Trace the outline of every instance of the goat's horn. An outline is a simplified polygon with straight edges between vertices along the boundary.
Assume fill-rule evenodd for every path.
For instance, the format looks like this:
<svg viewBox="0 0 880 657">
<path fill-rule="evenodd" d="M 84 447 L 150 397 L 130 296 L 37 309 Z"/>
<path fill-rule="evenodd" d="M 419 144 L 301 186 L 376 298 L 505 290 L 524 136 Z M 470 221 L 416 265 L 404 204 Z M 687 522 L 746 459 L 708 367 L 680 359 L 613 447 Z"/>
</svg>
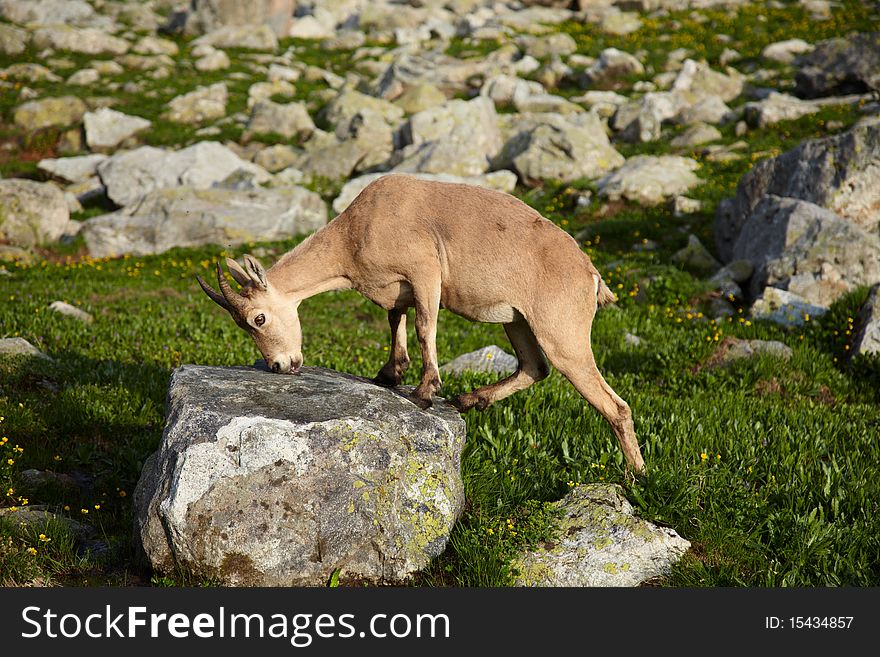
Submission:
<svg viewBox="0 0 880 657">
<path fill-rule="evenodd" d="M 210 286 L 198 275 L 196 276 L 197 281 L 205 293 L 216 303 L 228 311 L 232 309 L 224 297 Z"/>
<path fill-rule="evenodd" d="M 217 265 L 217 273 L 220 290 L 225 300 L 230 307 L 240 312 L 245 310 L 247 302 L 242 296 L 234 291 L 229 284 L 224 275 L 220 262 L 218 260 Z"/>
</svg>

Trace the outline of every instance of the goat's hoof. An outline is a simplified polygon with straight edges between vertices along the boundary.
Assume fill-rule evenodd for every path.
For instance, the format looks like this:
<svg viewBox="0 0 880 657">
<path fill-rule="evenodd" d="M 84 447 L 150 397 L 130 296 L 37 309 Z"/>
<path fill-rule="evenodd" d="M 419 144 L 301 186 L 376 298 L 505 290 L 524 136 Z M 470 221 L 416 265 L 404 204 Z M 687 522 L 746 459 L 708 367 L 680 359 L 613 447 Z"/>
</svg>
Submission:
<svg viewBox="0 0 880 657">
<path fill-rule="evenodd" d="M 471 394 L 460 394 L 451 399 L 449 403 L 460 413 L 464 414 L 474 407 L 476 402 Z"/>
<path fill-rule="evenodd" d="M 371 380 L 377 385 L 383 387 L 394 387 L 400 384 L 401 380 L 398 378 L 390 377 L 380 372 Z"/>
<path fill-rule="evenodd" d="M 414 395 L 411 399 L 417 406 L 423 410 L 426 410 L 431 407 L 433 403 L 432 399 L 419 397 Z"/>
</svg>

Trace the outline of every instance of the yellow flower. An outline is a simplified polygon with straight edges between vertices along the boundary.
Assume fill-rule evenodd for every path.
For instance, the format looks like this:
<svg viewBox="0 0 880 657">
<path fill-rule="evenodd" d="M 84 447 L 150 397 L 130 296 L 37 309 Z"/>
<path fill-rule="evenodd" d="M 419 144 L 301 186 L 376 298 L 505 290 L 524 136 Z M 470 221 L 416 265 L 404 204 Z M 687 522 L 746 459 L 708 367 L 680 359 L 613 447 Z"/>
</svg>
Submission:
<svg viewBox="0 0 880 657">
<path fill-rule="evenodd" d="M 31 547 L 27 549 L 27 553 L 32 556 L 34 556 L 38 553 L 37 552 L 36 548 L 32 547 Z"/>
<path fill-rule="evenodd" d="M 101 506 L 100 504 L 95 504 L 94 506 L 95 510 L 100 510 Z"/>
<path fill-rule="evenodd" d="M 125 490 L 120 490 L 119 492 L 119 496 L 122 497 L 126 497 L 127 494 Z"/>
<path fill-rule="evenodd" d="M 7 459 L 7 464 L 11 466 L 12 464 L 13 466 L 15 462 L 12 458 L 8 458 L 10 459 Z"/>
<path fill-rule="evenodd" d="M 39 536 L 39 540 L 44 543 L 47 542 L 51 541 L 51 538 L 42 533 Z"/>
<path fill-rule="evenodd" d="M 701 461 L 705 461 L 708 460 L 709 457 L 708 457 L 707 453 L 703 452 L 700 455 Z"/>
<path fill-rule="evenodd" d="M 89 512 L 89 510 L 84 508 L 81 509 L 81 514 L 88 514 Z"/>
</svg>

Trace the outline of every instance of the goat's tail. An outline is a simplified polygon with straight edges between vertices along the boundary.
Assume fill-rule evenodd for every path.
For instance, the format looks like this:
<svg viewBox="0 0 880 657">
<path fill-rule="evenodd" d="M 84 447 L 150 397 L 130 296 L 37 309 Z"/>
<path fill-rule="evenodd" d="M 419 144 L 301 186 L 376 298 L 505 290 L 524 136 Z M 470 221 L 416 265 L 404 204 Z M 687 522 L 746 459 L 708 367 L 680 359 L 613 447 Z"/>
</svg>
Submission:
<svg viewBox="0 0 880 657">
<path fill-rule="evenodd" d="M 607 286 L 604 281 L 598 273 L 594 273 L 593 276 L 597 286 L 597 304 L 601 307 L 617 301 L 617 297 Z"/>
</svg>

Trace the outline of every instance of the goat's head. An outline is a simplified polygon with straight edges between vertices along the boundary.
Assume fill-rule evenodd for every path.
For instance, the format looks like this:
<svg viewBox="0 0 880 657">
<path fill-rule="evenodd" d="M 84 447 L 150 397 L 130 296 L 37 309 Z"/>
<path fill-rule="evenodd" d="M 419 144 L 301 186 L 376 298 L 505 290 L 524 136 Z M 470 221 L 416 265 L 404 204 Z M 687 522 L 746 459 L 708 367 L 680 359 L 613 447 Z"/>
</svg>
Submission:
<svg viewBox="0 0 880 657">
<path fill-rule="evenodd" d="M 227 265 L 234 280 L 242 286 L 241 293 L 235 292 L 226 279 L 219 261 L 216 268 L 220 293 L 210 287 L 201 277 L 196 276 L 199 284 L 210 298 L 229 312 L 236 324 L 252 336 L 268 367 L 275 373 L 297 374 L 303 362 L 301 349 L 302 337 L 298 313 L 299 300 L 293 302 L 270 285 L 263 267 L 253 256 L 244 255 L 244 268 L 231 258 L 226 259 Z"/>
</svg>

